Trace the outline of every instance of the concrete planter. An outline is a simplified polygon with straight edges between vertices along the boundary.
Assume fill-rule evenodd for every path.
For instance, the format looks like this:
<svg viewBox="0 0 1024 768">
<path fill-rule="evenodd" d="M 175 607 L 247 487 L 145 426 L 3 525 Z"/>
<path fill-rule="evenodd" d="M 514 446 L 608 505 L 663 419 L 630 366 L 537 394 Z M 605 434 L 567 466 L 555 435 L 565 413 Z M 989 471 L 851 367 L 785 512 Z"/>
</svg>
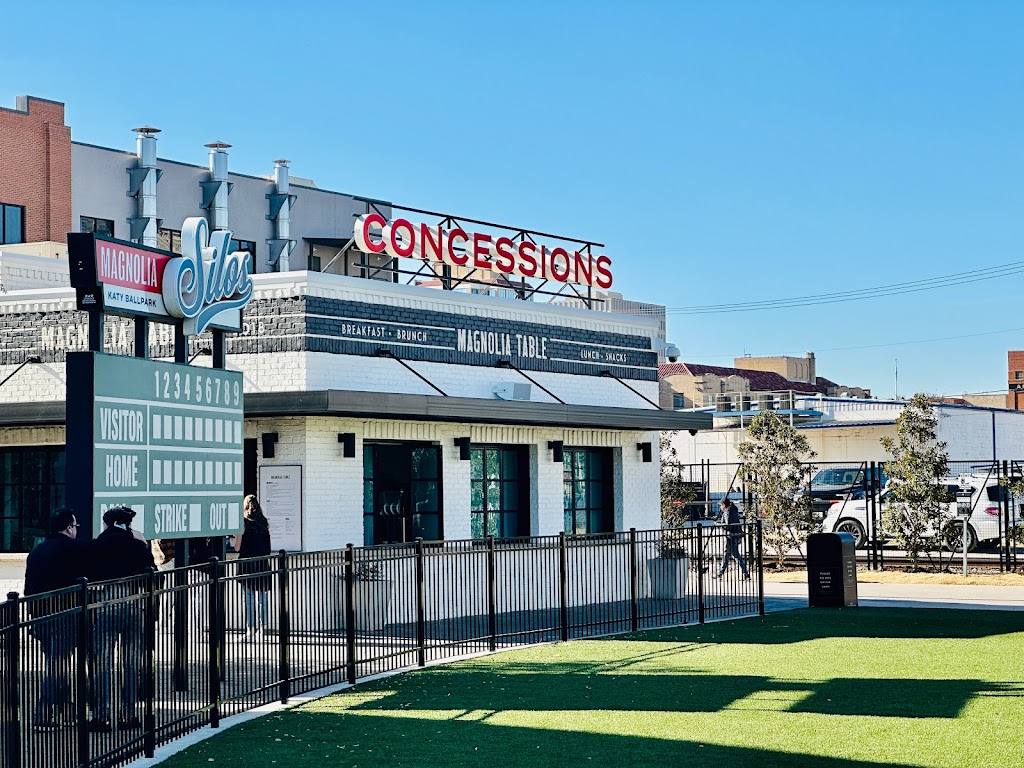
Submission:
<svg viewBox="0 0 1024 768">
<path fill-rule="evenodd" d="M 651 597 L 658 599 L 680 599 L 685 597 L 690 562 L 688 557 L 676 558 L 654 557 L 647 560 L 648 576 L 649 574 Z"/>
<path fill-rule="evenodd" d="M 357 632 L 372 632 L 381 630 L 388 622 L 395 582 L 387 579 L 357 579 L 354 583 L 355 611 L 355 624 Z M 340 607 L 339 626 L 344 628 L 346 611 L 346 597 L 342 580 L 340 592 L 339 609 Z"/>
</svg>

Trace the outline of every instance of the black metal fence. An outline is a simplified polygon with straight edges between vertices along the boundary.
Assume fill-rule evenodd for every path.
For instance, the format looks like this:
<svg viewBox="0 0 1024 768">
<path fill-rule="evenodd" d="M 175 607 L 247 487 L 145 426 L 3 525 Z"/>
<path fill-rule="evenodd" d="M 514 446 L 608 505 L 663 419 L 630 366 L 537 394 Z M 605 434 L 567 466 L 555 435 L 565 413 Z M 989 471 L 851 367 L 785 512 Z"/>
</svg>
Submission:
<svg viewBox="0 0 1024 768">
<path fill-rule="evenodd" d="M 156 746 L 208 725 L 217 727 L 221 718 L 299 694 L 381 673 L 518 645 L 604 635 L 764 612 L 760 526 L 747 523 L 741 533 L 718 525 L 600 535 L 434 542 L 296 554 L 281 553 L 265 559 L 217 561 L 119 581 L 76 586 L 26 598 L 11 592 L 0 606 L 0 712 L 3 768 L 54 768 L 117 765 L 153 752 Z"/>
<path fill-rule="evenodd" d="M 885 568 L 887 558 L 895 560 L 891 547 L 887 555 L 888 537 L 881 523 L 884 501 L 883 490 L 887 481 L 884 460 L 841 462 L 813 462 L 806 465 L 801 494 L 808 496 L 816 521 L 820 524 L 832 512 L 838 513 L 845 530 L 854 535 L 870 569 Z M 1024 512 L 1024 498 L 1015 498 L 1008 488 L 1024 477 L 1024 460 L 949 460 L 947 476 L 935 480 L 953 485 L 963 477 L 962 488 L 973 490 L 969 522 L 974 558 L 988 558 L 1003 571 L 1015 571 L 1023 565 L 1019 540 Z M 687 508 L 690 519 L 697 520 L 715 517 L 717 500 L 728 496 L 742 507 L 749 520 L 756 517 L 757 499 L 753 489 L 743 481 L 740 463 L 702 463 L 676 465 L 681 478 L 691 484 L 694 498 Z M 960 546 L 958 539 L 951 542 L 954 549 Z"/>
</svg>

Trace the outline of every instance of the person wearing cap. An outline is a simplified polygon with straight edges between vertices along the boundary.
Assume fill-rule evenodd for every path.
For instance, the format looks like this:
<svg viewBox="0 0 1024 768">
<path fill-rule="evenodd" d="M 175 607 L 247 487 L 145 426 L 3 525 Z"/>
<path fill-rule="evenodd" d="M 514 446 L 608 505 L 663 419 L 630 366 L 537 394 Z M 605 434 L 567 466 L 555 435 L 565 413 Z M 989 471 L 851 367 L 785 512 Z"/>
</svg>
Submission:
<svg viewBox="0 0 1024 768">
<path fill-rule="evenodd" d="M 130 527 L 136 513 L 127 507 L 119 506 L 108 509 L 103 515 L 104 530 L 90 543 L 87 570 L 90 582 L 109 582 L 99 586 L 99 596 L 105 603 L 94 616 L 95 682 L 96 707 L 89 725 L 93 732 L 109 732 L 111 728 L 111 684 L 115 648 L 117 648 L 122 681 L 118 727 L 122 729 L 138 729 L 142 727 L 137 713 L 138 685 L 138 672 L 141 662 L 141 642 L 144 629 L 144 602 L 140 599 L 125 599 L 141 593 L 144 586 L 143 577 L 156 567 L 149 546 L 133 534 Z"/>
</svg>

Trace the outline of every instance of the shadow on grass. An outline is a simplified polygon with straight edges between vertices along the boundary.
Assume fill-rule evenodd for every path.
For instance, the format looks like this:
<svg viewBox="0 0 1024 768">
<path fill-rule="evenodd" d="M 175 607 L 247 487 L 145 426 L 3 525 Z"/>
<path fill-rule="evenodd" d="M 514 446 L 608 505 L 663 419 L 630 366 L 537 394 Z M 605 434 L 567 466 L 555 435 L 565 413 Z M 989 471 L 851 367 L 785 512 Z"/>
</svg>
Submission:
<svg viewBox="0 0 1024 768">
<path fill-rule="evenodd" d="M 888 679 L 838 678 L 820 681 L 790 681 L 758 676 L 708 674 L 698 671 L 688 674 L 589 674 L 567 671 L 557 666 L 535 665 L 536 673 L 513 665 L 509 673 L 492 669 L 484 672 L 467 667 L 454 667 L 430 676 L 430 686 L 415 691 L 415 710 L 509 711 L 588 711 L 710 713 L 732 708 L 738 701 L 754 697 L 741 708 L 833 715 L 914 718 L 956 718 L 970 700 L 982 694 L 1022 695 L 1020 689 L 971 679 Z M 376 710 L 392 711 L 407 710 L 410 692 L 402 686 L 364 704 L 353 705 L 353 711 Z"/>
<path fill-rule="evenodd" d="M 679 740 L 491 724 L 486 713 L 470 712 L 461 719 L 440 721 L 364 714 L 354 715 L 299 711 L 279 721 L 284 738 L 274 742 L 257 724 L 231 730 L 214 740 L 196 746 L 166 763 L 171 768 L 214 762 L 219 765 L 273 766 L 358 766 L 364 768 L 411 766 L 444 766 L 448 768 L 492 768 L 496 765 L 536 768 L 551 766 L 614 766 L 624 768 L 655 766 L 726 766 L 733 768 L 875 768 L 884 763 L 776 751 L 749 747 L 706 744 L 690 740 Z M 909 764 L 887 761 L 883 764 L 910 768 Z"/>
<path fill-rule="evenodd" d="M 1024 611 L 973 611 L 967 615 L 962 609 L 904 608 L 803 609 L 726 622 L 651 630 L 607 639 L 611 641 L 640 639 L 657 642 L 775 644 L 787 644 L 832 637 L 906 639 L 973 639 L 1015 633 L 1024 633 Z"/>
</svg>

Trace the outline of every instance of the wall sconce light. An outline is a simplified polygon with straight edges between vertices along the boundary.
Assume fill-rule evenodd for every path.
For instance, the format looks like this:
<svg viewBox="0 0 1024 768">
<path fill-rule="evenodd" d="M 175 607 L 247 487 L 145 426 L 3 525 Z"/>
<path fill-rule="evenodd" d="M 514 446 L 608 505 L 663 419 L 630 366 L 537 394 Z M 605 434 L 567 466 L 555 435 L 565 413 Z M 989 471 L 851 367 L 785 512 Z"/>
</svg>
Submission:
<svg viewBox="0 0 1024 768">
<path fill-rule="evenodd" d="M 642 461 L 645 463 L 652 463 L 652 442 L 637 442 L 637 450 L 642 453 Z"/>
<path fill-rule="evenodd" d="M 356 456 L 355 437 L 355 433 L 338 433 L 338 441 L 342 446 L 343 451 L 342 456 L 345 458 L 352 458 Z"/>
<path fill-rule="evenodd" d="M 459 458 L 463 461 L 468 461 L 471 457 L 471 437 L 458 437 L 453 440 L 455 444 L 459 449 Z"/>
<path fill-rule="evenodd" d="M 269 432 L 267 433 L 261 433 L 263 459 L 274 458 L 275 454 L 275 445 L 278 440 L 278 433 L 274 432 Z"/>
<path fill-rule="evenodd" d="M 558 463 L 564 462 L 564 441 L 548 441 L 548 447 L 552 452 L 552 461 Z"/>
</svg>

